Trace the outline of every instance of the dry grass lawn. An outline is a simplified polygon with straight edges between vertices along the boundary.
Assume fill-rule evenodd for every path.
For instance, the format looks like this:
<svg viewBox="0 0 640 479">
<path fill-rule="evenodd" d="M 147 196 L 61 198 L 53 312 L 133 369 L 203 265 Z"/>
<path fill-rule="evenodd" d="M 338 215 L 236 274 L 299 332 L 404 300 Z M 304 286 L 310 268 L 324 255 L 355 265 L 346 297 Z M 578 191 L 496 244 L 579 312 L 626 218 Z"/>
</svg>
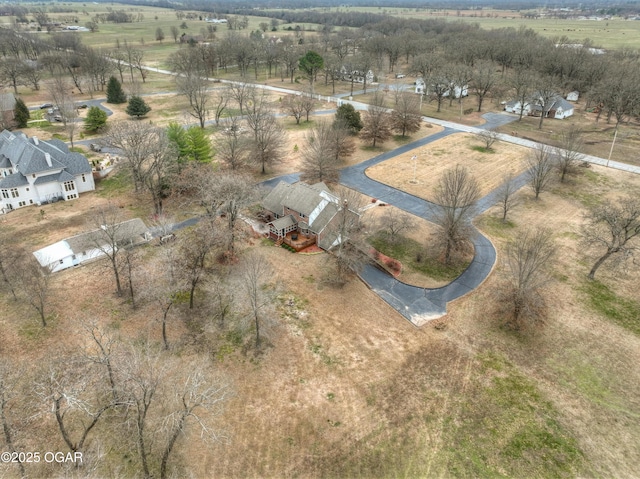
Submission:
<svg viewBox="0 0 640 479">
<path fill-rule="evenodd" d="M 472 149 L 482 144 L 471 134 L 453 134 L 428 145 L 396 157 L 367 169 L 366 174 L 371 178 L 425 199 L 432 200 L 434 190 L 440 178 L 445 171 L 458 165 L 468 168 L 478 182 L 483 196 L 500 185 L 504 175 L 510 172 L 516 175 L 525 170 L 524 159 L 529 150 L 523 147 L 498 141 L 493 147 L 494 152 L 485 153 Z M 414 160 L 415 162 L 415 184 L 414 180 Z M 417 160 L 410 159 L 415 155 Z"/>
</svg>

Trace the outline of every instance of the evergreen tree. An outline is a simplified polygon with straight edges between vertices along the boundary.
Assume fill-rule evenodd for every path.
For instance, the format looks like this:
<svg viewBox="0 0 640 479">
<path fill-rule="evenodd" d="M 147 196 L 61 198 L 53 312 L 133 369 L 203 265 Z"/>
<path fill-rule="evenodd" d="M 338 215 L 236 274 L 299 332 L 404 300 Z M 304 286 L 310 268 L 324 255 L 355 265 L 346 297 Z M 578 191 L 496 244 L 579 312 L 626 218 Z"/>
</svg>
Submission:
<svg viewBox="0 0 640 479">
<path fill-rule="evenodd" d="M 185 129 L 177 122 L 172 122 L 168 124 L 167 132 L 167 136 L 171 143 L 173 143 L 175 147 L 178 154 L 177 162 L 181 164 L 185 163 L 189 154 L 188 142 L 187 142 Z"/>
<path fill-rule="evenodd" d="M 211 153 L 211 145 L 205 131 L 197 126 L 191 126 L 186 132 L 186 136 L 189 152 L 189 160 L 200 162 L 206 162 L 210 161 Z"/>
<path fill-rule="evenodd" d="M 209 162 L 211 155 L 211 145 L 205 131 L 197 126 L 192 126 L 185 130 L 182 126 L 175 122 L 171 122 L 167 130 L 167 135 L 169 139 L 175 146 L 178 153 L 178 163 L 182 164 L 188 161 Z"/>
<path fill-rule="evenodd" d="M 107 119 L 107 113 L 103 110 L 96 106 L 92 106 L 89 110 L 86 117 L 84 121 L 85 130 L 92 132 L 98 131 L 106 125 Z"/>
<path fill-rule="evenodd" d="M 126 113 L 130 116 L 134 116 L 138 118 L 144 117 L 151 109 L 145 102 L 141 97 L 135 95 L 130 97 L 128 105 L 126 109 Z"/>
<path fill-rule="evenodd" d="M 16 101 L 14 109 L 14 119 L 18 128 L 25 128 L 30 117 L 29 109 L 21 98 L 16 98 Z"/>
<path fill-rule="evenodd" d="M 346 103 L 337 108 L 335 116 L 335 122 L 344 124 L 353 134 L 359 132 L 363 127 L 360 112 L 356 111 L 354 107 L 350 104 Z"/>
<path fill-rule="evenodd" d="M 120 83 L 115 76 L 110 76 L 107 87 L 107 103 L 117 104 L 126 103 L 127 99 L 126 95 L 122 88 Z"/>
</svg>

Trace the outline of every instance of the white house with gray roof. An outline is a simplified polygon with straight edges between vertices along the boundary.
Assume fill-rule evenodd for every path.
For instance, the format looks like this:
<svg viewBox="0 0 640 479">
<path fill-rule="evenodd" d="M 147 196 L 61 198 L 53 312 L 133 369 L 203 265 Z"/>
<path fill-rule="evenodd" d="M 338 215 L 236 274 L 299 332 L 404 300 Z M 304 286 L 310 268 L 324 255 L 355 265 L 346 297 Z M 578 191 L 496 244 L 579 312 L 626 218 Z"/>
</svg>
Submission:
<svg viewBox="0 0 640 479">
<path fill-rule="evenodd" d="M 542 113 L 547 118 L 563 119 L 574 115 L 574 105 L 560 96 L 559 94 L 554 97 L 544 106 L 542 98 L 538 93 L 534 93 L 529 100 L 525 101 L 524 105 L 518 100 L 511 101 L 505 104 L 505 111 L 512 113 L 518 114 L 522 111 L 523 115 L 539 117 Z"/>
<path fill-rule="evenodd" d="M 94 190 L 95 186 L 90 163 L 84 155 L 70 151 L 65 143 L 56 139 L 44 141 L 35 137 L 29 138 L 22 133 L 3 130 L 0 134 L 0 213 L 5 213 L 14 209 L 30 205 L 39 205 L 60 200 L 71 200 L 77 198 L 81 193 Z"/>
</svg>

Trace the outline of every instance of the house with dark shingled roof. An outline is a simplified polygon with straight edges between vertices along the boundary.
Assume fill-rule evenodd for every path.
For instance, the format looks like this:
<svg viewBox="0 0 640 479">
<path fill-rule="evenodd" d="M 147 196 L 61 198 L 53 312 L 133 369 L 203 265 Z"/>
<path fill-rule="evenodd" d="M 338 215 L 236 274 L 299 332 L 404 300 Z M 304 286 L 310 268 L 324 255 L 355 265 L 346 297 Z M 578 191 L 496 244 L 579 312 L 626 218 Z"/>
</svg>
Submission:
<svg viewBox="0 0 640 479">
<path fill-rule="evenodd" d="M 84 155 L 70 151 L 65 143 L 56 139 L 44 141 L 34 137 L 29 138 L 20 132 L 10 132 L 5 130 L 0 133 L 0 213 L 5 213 L 14 209 L 30 205 L 39 205 L 60 200 L 66 201 L 78 198 L 79 194 L 95 189 L 91 165 Z"/>
<path fill-rule="evenodd" d="M 325 184 L 321 182 L 311 185 L 301 182 L 290 184 L 281 181 L 262 201 L 262 206 L 275 216 L 275 220 L 269 223 L 270 237 L 276 241 L 285 241 L 289 233 L 301 234 L 306 238 L 315 239 L 318 246 L 325 250 L 329 250 L 341 242 L 342 238 L 339 237 L 339 228 L 335 224 L 341 212 L 359 218 L 360 213 L 351 209 L 345 204 L 341 204 L 339 198 L 333 194 Z"/>
</svg>

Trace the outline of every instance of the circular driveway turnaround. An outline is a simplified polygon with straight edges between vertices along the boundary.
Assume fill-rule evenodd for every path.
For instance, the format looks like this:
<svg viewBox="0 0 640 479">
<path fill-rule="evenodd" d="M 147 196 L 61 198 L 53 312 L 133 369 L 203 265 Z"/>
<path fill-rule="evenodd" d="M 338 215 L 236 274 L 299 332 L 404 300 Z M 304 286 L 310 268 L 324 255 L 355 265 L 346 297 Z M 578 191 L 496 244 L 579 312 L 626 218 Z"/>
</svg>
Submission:
<svg viewBox="0 0 640 479">
<path fill-rule="evenodd" d="M 379 269 L 369 265 L 359 274 L 369 287 L 398 312 L 416 326 L 420 326 L 433 319 L 443 316 L 446 312 L 447 303 L 467 294 L 480 285 L 489 275 L 496 260 L 496 252 L 490 240 L 477 231 L 473 239 L 474 251 L 474 258 L 465 271 L 457 278 L 446 286 L 434 289 L 416 287 L 401 282 Z M 377 156 L 360 164 L 341 170 L 340 180 L 341 184 L 382 201 L 428 221 L 434 222 L 434 204 L 423 199 L 371 179 L 366 174 L 365 169 L 396 156 L 436 141 L 459 131 L 446 127 L 443 131 Z M 491 193 L 479 201 L 479 211 L 483 211 L 495 203 Z"/>
</svg>

